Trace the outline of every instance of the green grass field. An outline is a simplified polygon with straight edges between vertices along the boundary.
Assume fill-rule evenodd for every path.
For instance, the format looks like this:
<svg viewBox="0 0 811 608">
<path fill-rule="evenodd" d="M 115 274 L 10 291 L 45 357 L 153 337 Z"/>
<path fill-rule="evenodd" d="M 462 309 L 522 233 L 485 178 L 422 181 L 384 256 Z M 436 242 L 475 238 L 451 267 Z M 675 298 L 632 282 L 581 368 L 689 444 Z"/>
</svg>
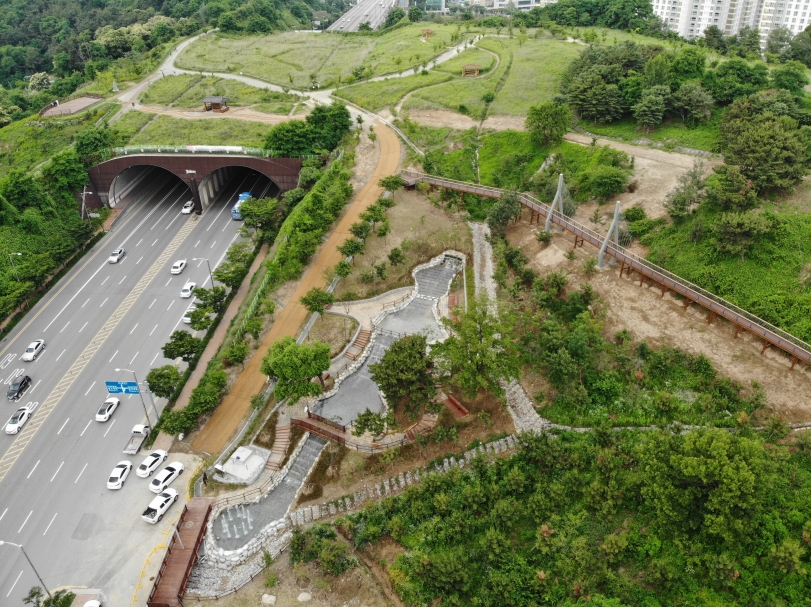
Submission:
<svg viewBox="0 0 811 608">
<path fill-rule="evenodd" d="M 489 110 L 490 115 L 514 115 L 525 116 L 531 106 L 543 101 L 550 101 L 560 90 L 560 80 L 564 71 L 584 48 L 580 45 L 548 38 L 528 39 L 523 45 L 519 45 L 517 39 L 501 38 L 484 38 L 477 44 L 504 57 L 510 52 L 513 56 L 510 72 L 503 86 L 497 95 Z"/>
<path fill-rule="evenodd" d="M 299 89 L 309 88 L 312 74 L 322 87 L 338 86 L 349 77 L 354 69 L 363 66 L 370 68 L 373 75 L 396 72 L 428 61 L 443 51 L 450 43 L 450 37 L 457 30 L 454 26 L 433 24 L 434 36 L 426 42 L 420 36 L 426 24 L 413 24 L 380 37 L 350 36 L 335 34 L 306 34 L 291 32 L 259 36 L 235 37 L 213 34 L 205 37 L 185 49 L 176 64 L 184 69 L 242 73 L 284 86 Z"/>
<path fill-rule="evenodd" d="M 119 132 L 124 140 L 129 141 L 148 123 L 155 117 L 155 114 L 146 112 L 136 111 L 129 111 L 124 114 L 111 125 L 112 128 Z"/>
<path fill-rule="evenodd" d="M 202 77 L 198 75 L 174 75 L 159 79 L 150 85 L 147 89 L 141 96 L 140 101 L 145 104 L 154 104 L 167 106 L 173 103 L 186 93 L 186 92 L 200 81 Z"/>
<path fill-rule="evenodd" d="M 129 141 L 130 145 L 238 145 L 263 148 L 265 139 L 272 125 L 235 119 L 222 118 L 199 120 L 187 120 L 159 115 Z"/>
<path fill-rule="evenodd" d="M 288 107 L 288 112 L 293 103 L 299 100 L 299 96 L 257 88 L 236 80 L 207 77 L 201 80 L 183 94 L 175 103 L 175 107 L 188 108 L 202 108 L 201 100 L 207 96 L 224 96 L 229 98 L 228 104 L 235 107 L 259 104 L 285 102 Z"/>
<path fill-rule="evenodd" d="M 509 53 L 501 54 L 501 60 L 498 67 L 490 73 L 482 77 L 476 78 L 457 76 L 451 81 L 439 86 L 423 91 L 416 91 L 404 105 L 404 109 L 444 109 L 456 112 L 464 113 L 476 119 L 480 119 L 484 117 L 486 103 L 483 98 L 486 93 L 495 92 L 497 84 L 509 65 Z M 466 108 L 467 112 L 461 112 L 461 106 Z"/>
<path fill-rule="evenodd" d="M 453 78 L 448 74 L 437 72 L 430 72 L 426 75 L 422 74 L 400 78 L 391 78 L 380 81 L 368 82 L 342 88 L 336 91 L 336 96 L 341 97 L 371 111 L 376 111 L 385 107 L 393 106 L 408 93 L 417 89 L 445 82 Z"/>
<path fill-rule="evenodd" d="M 462 67 L 467 64 L 473 64 L 481 66 L 480 75 L 487 73 L 495 66 L 496 59 L 491 53 L 475 47 L 471 47 L 451 59 L 436 66 L 436 70 L 441 71 L 460 76 Z"/>
</svg>

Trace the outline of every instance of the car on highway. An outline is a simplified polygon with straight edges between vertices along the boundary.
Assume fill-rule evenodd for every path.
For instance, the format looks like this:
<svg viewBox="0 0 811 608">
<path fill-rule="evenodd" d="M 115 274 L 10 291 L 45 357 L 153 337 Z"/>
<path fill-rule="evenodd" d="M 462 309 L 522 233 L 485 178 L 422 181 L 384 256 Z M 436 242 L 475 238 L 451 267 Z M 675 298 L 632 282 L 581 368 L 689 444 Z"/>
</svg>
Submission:
<svg viewBox="0 0 811 608">
<path fill-rule="evenodd" d="M 189 307 L 182 318 L 182 322 L 189 324 L 191 322 L 192 316 L 191 318 L 191 313 L 197 310 L 197 308 L 196 304 L 193 304 L 189 306 Z"/>
<path fill-rule="evenodd" d="M 151 476 L 161 463 L 167 459 L 168 453 L 163 450 L 155 450 L 146 458 L 138 468 L 135 474 L 139 477 L 144 478 Z"/>
<path fill-rule="evenodd" d="M 20 399 L 25 392 L 30 387 L 31 381 L 31 376 L 23 375 L 15 377 L 12 381 L 7 392 L 7 397 L 9 401 L 16 401 Z"/>
<path fill-rule="evenodd" d="M 34 361 L 41 353 L 45 348 L 45 341 L 42 339 L 38 339 L 30 344 L 20 359 L 27 362 Z"/>
<path fill-rule="evenodd" d="M 130 461 L 121 461 L 115 466 L 110 475 L 107 482 L 107 489 L 115 490 L 123 488 L 125 481 L 131 471 L 133 466 Z"/>
<path fill-rule="evenodd" d="M 95 420 L 99 422 L 105 422 L 109 420 L 114 412 L 120 404 L 119 398 L 109 397 L 103 403 L 95 415 Z"/>
<path fill-rule="evenodd" d="M 187 260 L 178 260 L 172 265 L 171 270 L 171 274 L 176 275 L 181 274 L 185 268 L 187 264 Z"/>
<path fill-rule="evenodd" d="M 152 500 L 147 508 L 142 514 L 142 518 L 149 523 L 154 524 L 162 520 L 163 515 L 168 511 L 171 506 L 178 498 L 178 492 L 170 488 L 159 494 L 156 498 Z"/>
<path fill-rule="evenodd" d="M 180 296 L 182 298 L 187 298 L 191 297 L 193 293 L 196 288 L 196 283 L 192 282 L 187 282 L 184 286 L 181 291 Z"/>
<path fill-rule="evenodd" d="M 193 200 L 189 200 L 189 201 L 185 203 L 181 211 L 182 214 L 191 214 L 194 208 L 194 202 Z"/>
<path fill-rule="evenodd" d="M 160 471 L 150 483 L 149 488 L 151 492 L 158 494 L 164 491 L 171 483 L 184 472 L 184 465 L 179 462 L 173 462 Z"/>
<path fill-rule="evenodd" d="M 108 260 L 110 264 L 114 264 L 119 262 L 125 256 L 125 252 L 122 248 L 118 248 L 112 252 Z"/>
<path fill-rule="evenodd" d="M 5 430 L 6 434 L 14 435 L 19 432 L 30 418 L 34 409 L 32 404 L 27 405 L 18 409 L 12 416 L 7 423 Z"/>
</svg>

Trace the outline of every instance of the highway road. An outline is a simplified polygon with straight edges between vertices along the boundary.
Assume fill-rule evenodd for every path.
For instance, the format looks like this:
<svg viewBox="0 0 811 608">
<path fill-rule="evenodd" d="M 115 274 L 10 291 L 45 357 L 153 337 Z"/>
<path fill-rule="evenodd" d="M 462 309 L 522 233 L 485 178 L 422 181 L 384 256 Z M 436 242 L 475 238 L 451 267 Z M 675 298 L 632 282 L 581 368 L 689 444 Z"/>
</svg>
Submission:
<svg viewBox="0 0 811 608">
<path fill-rule="evenodd" d="M 347 32 L 356 32 L 361 24 L 368 21 L 375 31 L 384 23 L 389 10 L 397 5 L 397 0 L 359 0 L 359 2 L 336 21 L 327 29 L 328 31 Z"/>
<path fill-rule="evenodd" d="M 49 292 L 0 346 L 0 381 L 2 392 L 1 428 L 20 404 L 37 403 L 38 411 L 17 437 L 0 430 L 0 541 L 22 544 L 48 588 L 69 585 L 103 589 L 113 605 L 130 604 L 141 569 L 151 549 L 161 541 L 160 528 L 140 520 L 140 514 L 154 496 L 147 488 L 148 481 L 136 477 L 133 472 L 121 491 L 106 490 L 106 478 L 116 463 L 129 458 L 136 467 L 146 454 L 127 458 L 122 452 L 133 426 L 146 420 L 139 396 L 125 396 L 109 423 L 94 422 L 94 414 L 107 395 L 105 380 L 133 380 L 130 372 L 115 372 L 116 367 L 134 370 L 142 382 L 151 368 L 168 363 L 159 351 L 174 329 L 186 326 L 180 320 L 192 300 L 178 297 L 185 281 L 194 281 L 201 287 L 211 287 L 206 261 L 192 262 L 192 258 L 208 258 L 213 269 L 222 261 L 229 245 L 238 238 L 240 223 L 231 219 L 229 210 L 240 192 L 265 193 L 270 185 L 266 177 L 244 170 L 237 171 L 209 208 L 199 217 L 179 214 L 183 203 L 191 198 L 187 186 L 170 174 L 150 180 L 153 190 L 158 180 L 165 179 L 152 196 L 127 211 L 116 227 Z M 19 549 L 5 544 L 0 547 L 0 606 L 18 605 L 38 579 Z M 32 376 L 32 386 L 19 402 L 9 404 L 4 395 L 12 378 L 22 373 Z M 38 338 L 46 340 L 46 349 L 35 362 L 21 362 L 20 357 L 29 343 Z M 127 256 L 116 265 L 107 262 L 110 251 L 123 246 Z M 176 259 L 189 259 L 182 275 L 170 275 L 170 267 Z M 185 487 L 191 470 L 173 484 L 185 499 Z M 166 517 L 177 518 L 180 507 L 176 504 Z M 152 405 L 150 394 L 143 394 L 147 407 Z M 153 424 L 157 417 L 153 409 L 149 414 Z"/>
</svg>

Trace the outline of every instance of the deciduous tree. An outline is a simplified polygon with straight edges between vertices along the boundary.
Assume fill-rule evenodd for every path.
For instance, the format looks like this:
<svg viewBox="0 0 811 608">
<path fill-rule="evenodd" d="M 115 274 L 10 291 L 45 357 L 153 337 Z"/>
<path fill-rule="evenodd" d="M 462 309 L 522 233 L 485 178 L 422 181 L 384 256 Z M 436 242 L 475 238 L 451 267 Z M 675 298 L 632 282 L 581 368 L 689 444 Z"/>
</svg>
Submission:
<svg viewBox="0 0 811 608">
<path fill-rule="evenodd" d="M 313 314 L 317 313 L 323 315 L 326 307 L 334 303 L 335 299 L 333 295 L 320 288 L 314 287 L 308 291 L 306 295 L 300 298 L 300 302 L 309 312 Z"/>
<path fill-rule="evenodd" d="M 443 342 L 432 347 L 432 355 L 445 371 L 451 375 L 452 381 L 470 396 L 475 396 L 480 389 L 485 389 L 496 395 L 504 394 L 499 382 L 518 377 L 520 370 L 520 358 L 515 342 L 512 319 L 504 313 L 500 317 L 495 311 L 491 311 L 492 304 L 482 298 L 476 298 L 470 302 L 468 312 L 462 312 L 456 320 L 443 319 L 443 324 L 451 333 L 450 337 Z"/>
<path fill-rule="evenodd" d="M 152 393 L 159 397 L 168 399 L 175 391 L 183 377 L 174 365 L 166 365 L 161 367 L 153 369 L 147 374 L 146 380 Z"/>
<path fill-rule="evenodd" d="M 303 397 L 321 394 L 324 384 L 322 375 L 330 366 L 330 348 L 328 344 L 318 341 L 308 344 L 297 344 L 294 338 L 287 336 L 279 340 L 272 345 L 262 361 L 260 370 L 263 374 L 276 377 L 277 381 L 274 392 L 278 401 L 289 397 L 291 405 Z M 312 378 L 318 378 L 320 384 L 312 382 Z"/>
<path fill-rule="evenodd" d="M 544 102 L 534 106 L 530 107 L 525 122 L 525 127 L 537 145 L 558 145 L 571 127 L 572 119 L 571 111 L 566 105 L 553 102 Z"/>
<path fill-rule="evenodd" d="M 414 410 L 431 402 L 436 393 L 436 384 L 430 370 L 432 363 L 427 354 L 427 341 L 423 335 L 412 335 L 399 339 L 390 346 L 378 363 L 369 366 L 372 380 L 377 383 L 392 408 L 404 403 L 407 410 Z"/>
<path fill-rule="evenodd" d="M 180 358 L 187 363 L 201 354 L 204 347 L 202 339 L 193 337 L 189 332 L 182 330 L 177 330 L 172 333 L 169 341 L 162 348 L 163 355 L 167 359 L 172 360 Z"/>
</svg>

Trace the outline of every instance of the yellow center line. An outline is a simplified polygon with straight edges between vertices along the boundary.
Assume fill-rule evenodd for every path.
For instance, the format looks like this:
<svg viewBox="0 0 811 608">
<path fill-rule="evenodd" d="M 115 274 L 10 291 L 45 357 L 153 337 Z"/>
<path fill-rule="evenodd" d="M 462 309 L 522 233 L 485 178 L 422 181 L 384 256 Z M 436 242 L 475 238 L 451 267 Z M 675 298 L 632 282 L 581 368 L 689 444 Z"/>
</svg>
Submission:
<svg viewBox="0 0 811 608">
<path fill-rule="evenodd" d="M 188 235 L 199 222 L 187 221 L 171 242 L 99 331 L 65 374 L 54 389 L 38 409 L 27 426 L 26 431 L 30 433 L 26 436 L 18 436 L 0 460 L 0 481 L 1 483 L 24 449 L 71 386 L 135 302 Z"/>
</svg>

